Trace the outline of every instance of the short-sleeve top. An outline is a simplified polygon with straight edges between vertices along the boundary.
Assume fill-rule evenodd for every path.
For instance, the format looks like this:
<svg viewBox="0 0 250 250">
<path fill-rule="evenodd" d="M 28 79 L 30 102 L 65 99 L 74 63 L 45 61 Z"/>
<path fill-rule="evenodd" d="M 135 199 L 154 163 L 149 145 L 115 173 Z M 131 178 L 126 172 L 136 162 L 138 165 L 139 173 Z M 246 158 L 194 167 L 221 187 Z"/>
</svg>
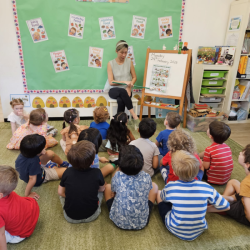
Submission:
<svg viewBox="0 0 250 250">
<path fill-rule="evenodd" d="M 18 128 L 22 125 L 28 122 L 24 119 L 24 117 L 23 116 L 19 116 L 17 115 L 13 112 L 11 112 L 8 117 L 8 121 L 12 122 L 16 124 L 16 128 Z M 23 114 L 25 115 L 29 114 L 27 112 L 23 110 Z"/>
<path fill-rule="evenodd" d="M 130 81 L 132 80 L 131 69 L 131 61 L 129 58 L 125 58 L 124 64 L 120 65 L 116 62 L 116 59 L 114 59 L 109 62 L 111 66 L 113 74 L 114 80 L 119 81 Z M 126 88 L 126 85 L 120 85 L 118 86 L 110 86 L 110 88 L 118 87 L 119 88 Z"/>
</svg>

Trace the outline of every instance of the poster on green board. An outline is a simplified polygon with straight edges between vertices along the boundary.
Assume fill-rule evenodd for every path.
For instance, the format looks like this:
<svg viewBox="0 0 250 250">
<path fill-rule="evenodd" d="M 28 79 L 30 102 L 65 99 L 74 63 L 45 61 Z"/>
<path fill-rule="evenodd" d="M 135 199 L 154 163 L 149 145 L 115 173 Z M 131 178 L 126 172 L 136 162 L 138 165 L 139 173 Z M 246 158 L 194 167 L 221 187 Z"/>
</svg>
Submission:
<svg viewBox="0 0 250 250">
<path fill-rule="evenodd" d="M 107 66 L 108 62 L 116 57 L 115 44 L 120 40 L 125 40 L 132 49 L 132 59 L 136 58 L 136 63 L 135 67 L 137 78 L 137 85 L 142 85 L 143 81 L 146 53 L 147 48 L 156 49 L 162 49 L 164 44 L 167 50 L 171 50 L 178 43 L 182 9 L 182 0 L 158 0 L 154 2 L 151 0 L 131 0 L 125 4 L 104 4 L 100 1 L 90 2 L 85 2 L 73 0 L 63 0 L 59 1 L 43 0 L 16 0 L 16 6 L 22 46 L 23 60 L 25 68 L 25 79 L 27 86 L 27 90 L 80 90 L 84 89 L 93 90 L 103 90 L 105 84 L 107 80 Z M 47 40 L 40 42 L 34 42 L 34 38 L 31 34 L 27 22 L 27 20 L 42 19 L 42 24 L 45 28 Z M 159 26 L 158 19 L 162 17 L 171 17 L 171 31 L 173 35 L 167 39 L 162 40 L 159 36 Z M 51 59 L 51 52 L 56 52 L 58 51 L 64 51 L 67 59 L 67 66 L 63 65 L 63 67 L 68 67 L 71 70 L 63 69 L 57 74 L 54 63 Z M 90 66 L 90 56 L 89 52 L 90 48 L 102 48 L 102 53 L 97 61 Z M 115 29 L 100 28 L 99 20 L 104 17 L 112 17 Z M 71 30 L 69 21 L 72 16 L 81 17 L 83 21 L 80 26 L 76 21 L 73 25 L 80 39 L 74 39 L 75 30 Z M 108 31 L 112 39 L 104 39 L 99 32 Z M 143 17 L 144 21 L 140 20 L 135 21 L 134 17 Z M 138 36 L 131 35 L 136 28 Z"/>
</svg>

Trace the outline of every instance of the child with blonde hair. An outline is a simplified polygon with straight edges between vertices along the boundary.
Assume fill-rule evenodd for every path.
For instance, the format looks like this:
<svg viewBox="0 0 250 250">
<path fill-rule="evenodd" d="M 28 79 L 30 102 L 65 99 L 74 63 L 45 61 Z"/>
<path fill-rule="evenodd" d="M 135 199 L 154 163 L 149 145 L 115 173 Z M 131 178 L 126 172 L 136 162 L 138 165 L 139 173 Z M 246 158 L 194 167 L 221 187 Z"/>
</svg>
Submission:
<svg viewBox="0 0 250 250">
<path fill-rule="evenodd" d="M 200 164 L 200 169 L 197 176 L 196 175 L 195 179 L 202 180 L 203 174 L 204 174 L 204 170 L 202 166 L 202 162 L 199 157 L 199 156 L 196 152 L 196 148 L 195 143 L 192 137 L 181 129 L 178 129 L 174 131 L 169 135 L 168 143 L 168 147 L 170 151 L 163 157 L 161 161 L 161 165 L 163 165 L 161 168 L 161 173 L 166 184 L 170 181 L 174 181 L 179 180 L 179 177 L 176 175 L 174 173 L 171 162 L 171 158 L 173 153 L 179 150 L 183 150 L 188 152 L 194 155 L 199 162 Z"/>
<path fill-rule="evenodd" d="M 10 104 L 13 110 L 9 115 L 8 117 L 8 121 L 10 121 L 11 125 L 12 133 L 13 135 L 16 130 L 16 129 L 27 122 L 29 118 L 29 114 L 23 109 L 24 107 L 24 103 L 21 98 L 20 100 L 19 98 L 11 101 Z"/>
<path fill-rule="evenodd" d="M 172 155 L 172 164 L 174 173 L 178 178 L 178 180 L 173 182 L 169 182 L 162 191 L 158 191 L 157 200 L 159 212 L 164 224 L 169 231 L 177 237 L 183 240 L 192 241 L 202 234 L 208 227 L 207 222 L 205 218 L 206 212 L 222 212 L 230 209 L 230 205 L 213 187 L 206 183 L 193 179 L 198 175 L 200 162 L 198 160 L 193 154 L 183 150 L 177 150 Z M 207 206 L 208 202 L 212 206 Z"/>
<path fill-rule="evenodd" d="M 41 108 L 34 110 L 30 113 L 30 118 L 28 122 L 20 126 L 15 132 L 10 140 L 10 142 L 7 146 L 8 149 L 18 149 L 20 148 L 20 144 L 22 140 L 26 135 L 37 134 L 44 136 L 46 140 L 46 148 L 55 146 L 58 142 L 51 135 L 47 136 L 47 126 L 48 116 L 45 110 Z"/>
<path fill-rule="evenodd" d="M 102 138 L 102 144 L 99 149 L 99 152 L 106 152 L 107 150 L 105 147 L 107 143 L 107 132 L 110 125 L 106 122 L 109 117 L 109 113 L 107 108 L 104 106 L 99 106 L 101 107 L 97 107 L 93 112 L 94 122 L 93 121 L 90 125 L 90 128 L 95 128 L 99 130 L 101 134 Z"/>
<path fill-rule="evenodd" d="M 64 117 L 63 128 L 61 131 L 62 139 L 60 140 L 60 144 L 62 148 L 66 155 L 70 149 L 72 145 L 76 143 L 81 132 L 82 131 L 88 128 L 88 126 L 83 125 L 79 125 L 80 119 L 79 115 L 79 111 L 75 109 L 69 109 L 64 112 Z M 68 123 L 69 125 L 70 126 L 66 127 L 65 123 Z"/>
</svg>

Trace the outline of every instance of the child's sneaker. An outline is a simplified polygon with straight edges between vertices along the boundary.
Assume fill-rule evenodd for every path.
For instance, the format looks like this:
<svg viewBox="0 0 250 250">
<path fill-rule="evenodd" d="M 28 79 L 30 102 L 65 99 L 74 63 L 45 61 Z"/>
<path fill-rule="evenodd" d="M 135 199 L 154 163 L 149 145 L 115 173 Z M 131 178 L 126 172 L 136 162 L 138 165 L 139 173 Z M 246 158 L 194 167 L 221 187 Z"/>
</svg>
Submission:
<svg viewBox="0 0 250 250">
<path fill-rule="evenodd" d="M 57 129 L 54 129 L 50 130 L 48 133 L 47 131 L 47 136 L 52 135 L 50 136 L 55 137 L 58 132 L 58 130 Z"/>
<path fill-rule="evenodd" d="M 73 166 L 69 163 L 70 162 L 65 161 L 63 161 L 63 163 L 58 167 L 63 167 L 68 168 Z"/>
<path fill-rule="evenodd" d="M 167 181 L 169 172 L 169 166 L 161 166 L 160 169 L 161 174 L 166 185 Z"/>
<path fill-rule="evenodd" d="M 47 131 L 49 131 L 55 128 L 53 127 L 55 126 L 52 126 L 48 124 L 47 125 Z"/>
<path fill-rule="evenodd" d="M 53 162 L 51 160 L 44 166 L 47 168 L 52 168 L 57 167 L 57 164 Z"/>
</svg>

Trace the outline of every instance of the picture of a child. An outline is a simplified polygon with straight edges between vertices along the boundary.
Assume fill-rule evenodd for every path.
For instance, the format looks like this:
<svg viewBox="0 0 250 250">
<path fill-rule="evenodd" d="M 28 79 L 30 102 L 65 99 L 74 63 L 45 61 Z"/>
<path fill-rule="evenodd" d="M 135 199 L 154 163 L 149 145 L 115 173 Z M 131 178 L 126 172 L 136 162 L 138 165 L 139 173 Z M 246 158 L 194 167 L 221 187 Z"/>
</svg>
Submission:
<svg viewBox="0 0 250 250">
<path fill-rule="evenodd" d="M 68 69 L 68 65 L 64 62 L 63 63 L 62 61 L 61 66 L 63 70 Z"/>
<path fill-rule="evenodd" d="M 166 36 L 169 36 L 167 37 L 172 36 L 172 33 L 171 29 L 167 29 L 166 32 Z"/>
<path fill-rule="evenodd" d="M 133 29 L 132 34 L 132 36 L 136 36 L 138 33 L 139 32 L 138 29 L 134 28 L 136 29 Z"/>
<path fill-rule="evenodd" d="M 112 30 L 110 29 L 109 28 L 108 32 L 107 32 L 109 37 L 114 37 L 114 34 Z"/>
<path fill-rule="evenodd" d="M 97 67 L 101 67 L 101 61 L 99 59 L 95 59 L 95 64 L 96 62 Z"/>
<path fill-rule="evenodd" d="M 69 31 L 69 35 L 71 35 L 75 36 L 76 34 L 76 29 L 73 27 L 71 27 Z"/>
<path fill-rule="evenodd" d="M 34 32 L 33 37 L 34 41 L 39 41 L 41 39 L 40 36 L 39 32 Z"/>
</svg>

